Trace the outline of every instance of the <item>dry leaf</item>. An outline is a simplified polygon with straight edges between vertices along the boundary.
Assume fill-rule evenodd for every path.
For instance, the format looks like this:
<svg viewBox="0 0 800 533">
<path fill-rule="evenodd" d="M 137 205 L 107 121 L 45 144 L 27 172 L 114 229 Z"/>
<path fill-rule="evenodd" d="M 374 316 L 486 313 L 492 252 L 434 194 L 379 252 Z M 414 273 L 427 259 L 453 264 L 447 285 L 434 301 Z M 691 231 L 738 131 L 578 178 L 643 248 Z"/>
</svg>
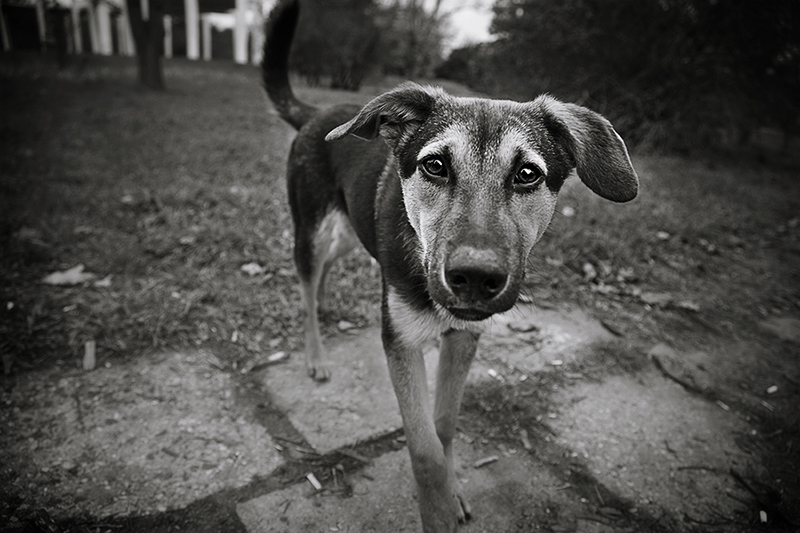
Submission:
<svg viewBox="0 0 800 533">
<path fill-rule="evenodd" d="M 93 283 L 94 286 L 100 288 L 107 288 L 111 286 L 112 275 L 109 275 L 104 278 Z"/>
<path fill-rule="evenodd" d="M 673 296 L 669 293 L 644 292 L 640 296 L 641 301 L 646 304 L 651 305 L 657 305 L 664 306 L 668 304 L 673 300 Z"/>
<path fill-rule="evenodd" d="M 507 324 L 508 329 L 515 332 L 520 333 L 525 333 L 540 330 L 539 326 L 531 320 L 521 320 L 517 321 L 514 321 Z"/>
<path fill-rule="evenodd" d="M 340 320 L 337 324 L 337 327 L 340 331 L 345 332 L 352 330 L 357 328 L 358 327 L 354 324 L 348 321 L 344 320 Z"/>
<path fill-rule="evenodd" d="M 78 265 L 65 271 L 59 271 L 51 273 L 42 280 L 45 284 L 61 286 L 68 286 L 77 285 L 88 281 L 94 278 L 94 274 L 82 272 L 85 268 L 83 264 Z"/>
<path fill-rule="evenodd" d="M 700 311 L 700 307 L 697 303 L 687 300 L 677 302 L 676 307 L 681 309 L 696 312 Z"/>
<path fill-rule="evenodd" d="M 264 268 L 254 262 L 253 262 L 242 265 L 241 270 L 251 276 L 259 275 L 264 273 Z"/>
<path fill-rule="evenodd" d="M 584 273 L 584 281 L 591 281 L 597 278 L 597 272 L 594 266 L 591 263 L 587 262 L 583 265 L 582 269 Z"/>
<path fill-rule="evenodd" d="M 473 466 L 477 469 L 497 461 L 499 460 L 499 457 L 495 455 L 492 455 L 479 460 L 475 462 Z"/>
<path fill-rule="evenodd" d="M 527 450 L 531 450 L 532 446 L 528 437 L 528 432 L 524 429 L 520 429 L 519 434 L 520 432 L 520 439 L 523 445 L 523 447 Z"/>
<path fill-rule="evenodd" d="M 96 343 L 93 339 L 85 343 L 85 350 L 82 363 L 83 369 L 89 371 L 94 369 L 96 365 Z"/>
</svg>

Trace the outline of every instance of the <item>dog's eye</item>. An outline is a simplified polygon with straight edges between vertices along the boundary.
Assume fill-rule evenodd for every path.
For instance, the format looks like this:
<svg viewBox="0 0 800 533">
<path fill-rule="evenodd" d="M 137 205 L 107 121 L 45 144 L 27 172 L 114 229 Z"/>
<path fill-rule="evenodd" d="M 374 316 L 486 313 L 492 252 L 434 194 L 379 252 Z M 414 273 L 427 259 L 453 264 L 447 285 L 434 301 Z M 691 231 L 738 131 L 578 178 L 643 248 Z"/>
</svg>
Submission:
<svg viewBox="0 0 800 533">
<path fill-rule="evenodd" d="M 448 173 L 447 168 L 442 158 L 437 156 L 432 156 L 422 161 L 420 165 L 425 174 L 431 177 L 438 178 L 446 178 Z"/>
<path fill-rule="evenodd" d="M 527 164 L 520 167 L 517 171 L 514 178 L 514 185 L 525 188 L 532 188 L 538 185 L 544 177 L 544 173 L 537 167 L 531 164 Z"/>
</svg>

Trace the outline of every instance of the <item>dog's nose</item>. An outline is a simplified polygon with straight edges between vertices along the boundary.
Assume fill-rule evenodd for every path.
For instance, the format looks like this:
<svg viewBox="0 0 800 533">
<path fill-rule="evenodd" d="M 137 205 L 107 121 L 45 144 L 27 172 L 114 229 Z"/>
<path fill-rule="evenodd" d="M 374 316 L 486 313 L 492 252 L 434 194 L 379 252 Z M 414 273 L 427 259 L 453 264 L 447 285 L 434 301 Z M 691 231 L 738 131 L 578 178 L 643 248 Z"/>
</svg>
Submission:
<svg viewBox="0 0 800 533">
<path fill-rule="evenodd" d="M 451 253 L 446 263 L 444 275 L 447 285 L 458 298 L 466 302 L 489 301 L 502 292 L 506 285 L 509 274 L 495 251 L 490 249 L 478 249 L 471 246 L 460 246 Z"/>
</svg>

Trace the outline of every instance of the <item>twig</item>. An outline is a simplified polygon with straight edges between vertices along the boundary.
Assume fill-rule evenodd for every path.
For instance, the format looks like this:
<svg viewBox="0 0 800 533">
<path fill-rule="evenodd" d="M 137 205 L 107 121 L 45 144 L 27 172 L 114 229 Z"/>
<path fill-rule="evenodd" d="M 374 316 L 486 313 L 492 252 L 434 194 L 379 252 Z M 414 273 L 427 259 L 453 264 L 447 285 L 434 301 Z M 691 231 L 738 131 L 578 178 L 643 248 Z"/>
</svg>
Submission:
<svg viewBox="0 0 800 533">
<path fill-rule="evenodd" d="M 272 435 L 273 439 L 275 439 L 287 442 L 298 445 L 303 445 L 304 441 L 300 439 L 295 439 L 279 435 Z"/>
<path fill-rule="evenodd" d="M 675 469 L 679 471 L 696 470 L 702 470 L 718 474 L 727 474 L 727 472 L 721 469 L 713 467 L 709 467 L 700 465 L 689 465 L 685 466 L 680 466 Z"/>
<path fill-rule="evenodd" d="M 604 525 L 609 526 L 611 525 L 611 521 L 596 515 L 581 514 L 576 516 L 576 518 L 584 520 L 592 521 L 597 522 Z"/>
<path fill-rule="evenodd" d="M 343 448 L 336 450 L 339 454 L 356 460 L 365 464 L 369 464 L 373 463 L 371 459 L 363 456 L 354 451 L 347 448 Z"/>
<path fill-rule="evenodd" d="M 594 487 L 595 491 L 599 501 L 600 505 L 603 506 L 605 505 L 604 499 L 602 497 L 597 484 L 595 484 Z"/>
<path fill-rule="evenodd" d="M 614 335 L 618 337 L 624 337 L 625 335 L 620 329 L 605 320 L 601 320 L 600 323 L 604 328 Z"/>
<path fill-rule="evenodd" d="M 321 456 L 321 454 L 311 449 L 299 446 L 295 446 L 295 450 L 299 452 L 304 454 L 309 455 Z"/>
<path fill-rule="evenodd" d="M 499 457 L 495 455 L 492 455 L 479 460 L 474 463 L 473 467 L 477 469 L 489 464 L 493 463 L 499 460 Z"/>
<path fill-rule="evenodd" d="M 705 521 L 695 518 L 688 514 L 689 513 L 684 512 L 684 515 L 687 520 L 693 522 L 697 524 L 709 526 L 719 526 L 729 524 L 733 522 L 729 521 Z"/>
</svg>

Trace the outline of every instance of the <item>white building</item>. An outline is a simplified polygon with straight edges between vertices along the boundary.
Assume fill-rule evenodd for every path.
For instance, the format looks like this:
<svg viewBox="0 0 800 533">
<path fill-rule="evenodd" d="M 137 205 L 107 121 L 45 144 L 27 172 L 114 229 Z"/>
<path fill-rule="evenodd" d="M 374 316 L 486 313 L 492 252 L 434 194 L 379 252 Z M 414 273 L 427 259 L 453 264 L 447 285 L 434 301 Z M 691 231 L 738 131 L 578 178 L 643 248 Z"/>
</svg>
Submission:
<svg viewBox="0 0 800 533">
<path fill-rule="evenodd" d="M 43 0 L 0 0 L 0 34 L 3 50 L 57 47 L 65 48 L 68 53 L 89 53 L 103 55 L 135 55 L 135 49 L 124 0 L 103 0 L 95 5 L 91 0 L 56 0 L 56 7 L 52 7 Z M 184 0 L 170 3 L 173 9 L 164 16 L 164 55 L 169 58 L 179 54 L 191 59 L 212 59 L 212 30 L 232 32 L 232 57 L 238 63 L 260 63 L 263 34 L 261 27 L 263 16 L 275 0 Z M 149 0 L 141 0 L 144 14 L 148 13 Z"/>
</svg>

